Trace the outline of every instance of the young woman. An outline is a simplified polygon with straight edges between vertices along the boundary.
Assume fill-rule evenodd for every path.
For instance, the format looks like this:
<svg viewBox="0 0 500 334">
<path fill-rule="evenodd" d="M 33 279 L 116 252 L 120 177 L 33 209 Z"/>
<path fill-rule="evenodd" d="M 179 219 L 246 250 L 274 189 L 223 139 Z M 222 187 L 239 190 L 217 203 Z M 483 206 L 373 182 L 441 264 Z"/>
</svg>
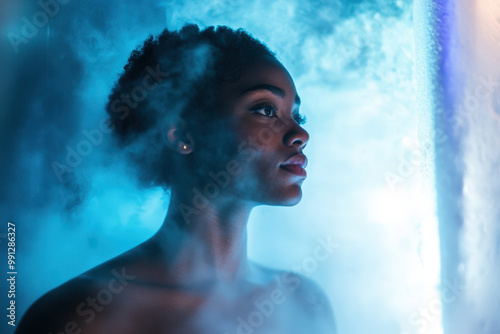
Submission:
<svg viewBox="0 0 500 334">
<path fill-rule="evenodd" d="M 149 333 L 336 333 L 333 316 L 326 297 L 313 282 L 297 274 L 269 269 L 248 261 L 246 225 L 252 208 L 258 205 L 296 205 L 301 199 L 301 185 L 306 177 L 307 158 L 303 153 L 310 136 L 301 126 L 304 120 L 299 112 L 300 100 L 291 76 L 268 48 L 242 30 L 233 30 L 227 27 L 210 27 L 200 31 L 197 26 L 189 25 L 178 31 L 165 31 L 156 38 L 150 37 L 141 48 L 133 52 L 110 96 L 107 111 L 118 145 L 125 151 L 136 168 L 139 179 L 147 186 L 161 186 L 170 192 L 170 204 L 163 225 L 153 237 L 131 250 L 73 279 L 45 295 L 30 308 L 20 323 L 17 333 Z"/>
</svg>

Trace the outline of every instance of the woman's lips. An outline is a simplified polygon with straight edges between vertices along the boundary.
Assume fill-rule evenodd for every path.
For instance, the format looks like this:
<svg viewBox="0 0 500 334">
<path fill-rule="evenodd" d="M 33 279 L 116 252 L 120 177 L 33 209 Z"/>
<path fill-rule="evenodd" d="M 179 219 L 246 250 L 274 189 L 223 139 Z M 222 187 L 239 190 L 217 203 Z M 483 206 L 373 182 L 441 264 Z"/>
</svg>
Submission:
<svg viewBox="0 0 500 334">
<path fill-rule="evenodd" d="M 308 175 L 307 174 L 304 168 L 306 167 L 307 163 L 307 157 L 301 153 L 297 153 L 290 158 L 284 163 L 279 165 L 281 166 L 280 167 L 286 170 L 286 171 L 299 176 L 305 177 Z"/>
<path fill-rule="evenodd" d="M 307 173 L 305 169 L 298 165 L 292 164 L 287 164 L 279 166 L 288 172 L 300 176 L 307 177 Z"/>
</svg>

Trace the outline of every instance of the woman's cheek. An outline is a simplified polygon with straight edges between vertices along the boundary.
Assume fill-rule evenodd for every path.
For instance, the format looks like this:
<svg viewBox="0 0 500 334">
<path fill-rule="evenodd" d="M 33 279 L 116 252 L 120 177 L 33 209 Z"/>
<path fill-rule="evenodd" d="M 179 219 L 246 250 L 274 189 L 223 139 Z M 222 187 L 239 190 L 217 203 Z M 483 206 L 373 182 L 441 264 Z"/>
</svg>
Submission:
<svg viewBox="0 0 500 334">
<path fill-rule="evenodd" d="M 238 153 L 241 154 L 246 161 L 249 162 L 255 159 L 255 158 L 257 154 L 257 150 L 250 144 L 245 141 L 243 141 L 238 147 Z"/>
</svg>

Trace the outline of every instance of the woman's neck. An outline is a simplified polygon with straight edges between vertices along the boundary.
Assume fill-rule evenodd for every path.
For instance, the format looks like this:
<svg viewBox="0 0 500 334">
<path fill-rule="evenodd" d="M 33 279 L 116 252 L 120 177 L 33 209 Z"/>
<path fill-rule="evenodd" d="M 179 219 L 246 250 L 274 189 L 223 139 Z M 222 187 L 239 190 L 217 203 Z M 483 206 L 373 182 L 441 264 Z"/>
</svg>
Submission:
<svg viewBox="0 0 500 334">
<path fill-rule="evenodd" d="M 246 226 L 252 206 L 240 204 L 234 198 L 230 199 L 220 196 L 210 200 L 206 197 L 197 199 L 191 194 L 182 197 L 173 192 L 166 217 L 162 226 L 152 239 L 161 249 L 162 256 L 167 261 L 170 275 L 175 275 L 175 280 L 187 284 L 195 284 L 210 281 L 228 281 L 235 280 L 248 272 L 247 252 L 247 235 Z"/>
</svg>

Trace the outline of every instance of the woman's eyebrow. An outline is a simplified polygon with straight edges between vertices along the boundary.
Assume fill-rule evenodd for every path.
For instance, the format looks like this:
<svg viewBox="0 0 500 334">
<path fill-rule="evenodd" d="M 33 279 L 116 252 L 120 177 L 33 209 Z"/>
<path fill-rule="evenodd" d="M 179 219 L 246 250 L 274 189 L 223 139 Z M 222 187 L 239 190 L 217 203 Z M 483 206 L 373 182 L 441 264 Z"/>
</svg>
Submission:
<svg viewBox="0 0 500 334">
<path fill-rule="evenodd" d="M 240 96 L 253 92 L 257 91 L 266 90 L 281 98 L 285 98 L 286 94 L 284 90 L 278 87 L 272 85 L 266 84 L 260 84 L 248 88 L 243 91 L 240 95 Z M 295 103 L 300 105 L 301 101 L 298 95 L 295 96 L 295 97 Z"/>
</svg>

